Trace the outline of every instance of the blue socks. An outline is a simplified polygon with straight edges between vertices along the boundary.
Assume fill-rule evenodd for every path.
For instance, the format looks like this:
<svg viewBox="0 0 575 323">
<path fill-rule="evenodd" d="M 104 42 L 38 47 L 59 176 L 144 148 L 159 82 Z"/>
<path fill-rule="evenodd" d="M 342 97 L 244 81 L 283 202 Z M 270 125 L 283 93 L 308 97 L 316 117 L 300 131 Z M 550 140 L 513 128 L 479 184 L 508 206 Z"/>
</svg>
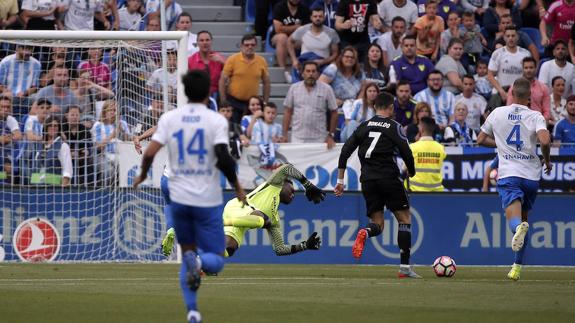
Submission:
<svg viewBox="0 0 575 323">
<path fill-rule="evenodd" d="M 187 311 L 193 310 L 197 310 L 197 296 L 196 291 L 192 291 L 188 286 L 186 277 L 187 269 L 186 263 L 183 260 L 180 267 L 179 277 L 180 281 L 180 287 L 182 291 L 185 305 L 186 305 Z"/>
<path fill-rule="evenodd" d="M 181 289 L 183 294 L 184 302 L 188 311 L 193 310 L 197 310 L 197 292 L 190 289 L 188 285 L 187 280 L 186 274 L 188 269 L 184 260 L 181 265 L 179 274 L 180 284 Z M 202 270 L 207 273 L 218 273 L 223 269 L 224 265 L 224 258 L 218 254 L 210 253 L 202 253 L 200 255 Z"/>
<path fill-rule="evenodd" d="M 508 224 L 509 228 L 510 229 L 512 233 L 514 233 L 516 232 L 516 228 L 521 222 L 521 218 L 520 216 L 518 217 L 512 217 L 512 218 L 508 220 Z"/>
<path fill-rule="evenodd" d="M 164 207 L 164 214 L 166 223 L 166 227 L 167 229 L 174 228 L 174 223 L 172 211 L 170 204 L 166 204 Z"/>
</svg>

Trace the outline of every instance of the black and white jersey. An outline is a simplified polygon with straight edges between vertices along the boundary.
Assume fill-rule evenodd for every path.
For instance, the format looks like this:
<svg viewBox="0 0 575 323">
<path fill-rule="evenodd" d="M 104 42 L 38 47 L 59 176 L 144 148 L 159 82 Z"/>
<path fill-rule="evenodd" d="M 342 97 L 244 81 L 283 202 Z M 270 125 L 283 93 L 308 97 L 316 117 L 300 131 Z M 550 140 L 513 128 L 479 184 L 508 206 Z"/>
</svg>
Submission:
<svg viewBox="0 0 575 323">
<path fill-rule="evenodd" d="M 410 174 L 415 174 L 414 159 L 406 137 L 401 129 L 401 125 L 394 120 L 376 115 L 369 120 L 362 123 L 345 143 L 342 149 L 339 161 L 339 169 L 346 169 L 347 160 L 355 150 L 359 147 L 358 154 L 361 165 L 361 172 L 360 181 L 363 182 L 370 180 L 383 179 L 397 179 L 400 174 L 396 161 L 396 157 L 400 155 L 404 162 Z"/>
</svg>

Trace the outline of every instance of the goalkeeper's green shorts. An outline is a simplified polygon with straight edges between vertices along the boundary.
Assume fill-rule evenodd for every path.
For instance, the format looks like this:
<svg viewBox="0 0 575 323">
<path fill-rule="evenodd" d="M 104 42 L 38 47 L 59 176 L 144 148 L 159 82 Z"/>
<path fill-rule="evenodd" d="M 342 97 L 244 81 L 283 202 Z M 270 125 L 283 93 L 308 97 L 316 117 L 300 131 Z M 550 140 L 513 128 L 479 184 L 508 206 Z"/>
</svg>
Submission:
<svg viewBox="0 0 575 323">
<path fill-rule="evenodd" d="M 223 213 L 224 223 L 226 218 L 230 218 L 248 215 L 255 211 L 249 206 L 242 207 L 242 204 L 236 199 L 231 199 L 225 206 Z M 237 243 L 239 248 L 243 242 L 244 234 L 250 228 L 241 228 L 232 226 L 228 226 L 224 225 L 224 231 L 225 235 L 233 238 Z"/>
</svg>

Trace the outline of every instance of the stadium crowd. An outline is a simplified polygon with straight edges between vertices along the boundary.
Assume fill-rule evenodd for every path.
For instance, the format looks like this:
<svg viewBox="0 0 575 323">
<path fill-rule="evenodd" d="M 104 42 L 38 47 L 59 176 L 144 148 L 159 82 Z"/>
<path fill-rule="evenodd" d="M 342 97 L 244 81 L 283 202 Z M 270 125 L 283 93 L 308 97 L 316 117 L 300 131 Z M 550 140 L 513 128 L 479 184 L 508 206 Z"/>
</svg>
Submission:
<svg viewBox="0 0 575 323">
<path fill-rule="evenodd" d="M 385 91 L 395 95 L 394 114 L 412 144 L 421 138 L 419 123 L 426 117 L 434 119 L 436 125 L 428 137 L 445 145 L 474 145 L 481 125 L 493 109 L 512 102 L 511 86 L 517 78 L 524 77 L 531 81 L 532 94 L 530 108 L 542 113 L 557 143 L 575 144 L 575 26 L 575 0 L 546 1 L 542 0 L 382 0 L 256 0 L 255 31 L 262 41 L 250 34 L 241 39 L 239 52 L 227 56 L 212 50 L 213 35 L 209 30 L 191 34 L 193 12 L 184 12 L 176 0 L 165 0 L 168 29 L 189 32 L 188 68 L 208 70 L 211 80 L 211 108 L 220 110 L 230 121 L 232 134 L 241 146 L 258 145 L 264 154 L 283 142 L 326 142 L 329 148 L 350 136 L 358 125 L 374 115 L 373 102 L 378 94 Z M 145 54 L 121 53 L 114 48 L 82 47 L 78 44 L 65 47 L 27 42 L 3 42 L 0 47 L 0 182 L 16 184 L 92 185 L 113 183 L 118 150 L 116 142 L 133 140 L 155 124 L 164 110 L 164 102 L 176 104 L 177 60 L 176 48 L 168 42 L 167 72 L 161 68 L 159 42 L 146 49 Z M 83 1 L 7 0 L 0 3 L 0 28 L 38 30 L 160 30 L 160 0 L 89 0 Z M 271 83 L 268 61 L 256 52 L 267 47 L 273 52 L 278 66 L 284 69 L 285 81 L 291 84 L 283 105 L 283 124 L 276 121 L 280 109 L 270 100 Z M 168 98 L 163 98 L 162 84 L 164 75 L 168 76 Z M 117 62 L 127 63 L 121 69 Z"/>
</svg>

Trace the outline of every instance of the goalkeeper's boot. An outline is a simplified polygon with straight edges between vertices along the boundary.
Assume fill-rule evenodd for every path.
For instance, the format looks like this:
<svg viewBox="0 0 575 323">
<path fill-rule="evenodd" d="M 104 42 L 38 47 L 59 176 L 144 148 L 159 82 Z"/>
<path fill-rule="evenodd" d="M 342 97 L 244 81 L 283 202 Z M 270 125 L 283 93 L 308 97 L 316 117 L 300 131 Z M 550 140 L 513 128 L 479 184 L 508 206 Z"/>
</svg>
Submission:
<svg viewBox="0 0 575 323">
<path fill-rule="evenodd" d="M 367 240 L 368 233 L 366 229 L 360 229 L 357 234 L 356 239 L 352 248 L 352 253 L 354 258 L 358 259 L 361 258 L 364 249 L 366 238 Z"/>
<path fill-rule="evenodd" d="M 186 266 L 187 270 L 186 277 L 188 286 L 192 291 L 196 291 L 199 287 L 201 282 L 201 259 L 192 251 L 190 250 L 185 252 L 183 256 L 183 260 Z"/>
<path fill-rule="evenodd" d="M 198 311 L 190 310 L 187 315 L 187 317 L 188 323 L 201 323 L 201 316 L 199 312 Z"/>
<path fill-rule="evenodd" d="M 525 235 L 528 233 L 529 226 L 528 222 L 522 222 L 516 227 L 516 231 L 512 239 L 512 250 L 515 252 L 520 251 L 524 244 Z"/>
<path fill-rule="evenodd" d="M 521 265 L 519 264 L 513 264 L 511 270 L 508 272 L 507 277 L 512 280 L 516 281 L 520 279 L 521 267 Z"/>
<path fill-rule="evenodd" d="M 163 255 L 167 257 L 171 255 L 174 245 L 175 235 L 175 231 L 173 228 L 169 228 L 163 240 L 162 239 L 162 244 L 161 246 Z"/>
<path fill-rule="evenodd" d="M 423 278 L 423 277 L 419 275 L 410 267 L 400 267 L 400 269 L 398 273 L 398 278 L 402 279 L 405 278 L 412 278 L 419 279 Z"/>
</svg>

